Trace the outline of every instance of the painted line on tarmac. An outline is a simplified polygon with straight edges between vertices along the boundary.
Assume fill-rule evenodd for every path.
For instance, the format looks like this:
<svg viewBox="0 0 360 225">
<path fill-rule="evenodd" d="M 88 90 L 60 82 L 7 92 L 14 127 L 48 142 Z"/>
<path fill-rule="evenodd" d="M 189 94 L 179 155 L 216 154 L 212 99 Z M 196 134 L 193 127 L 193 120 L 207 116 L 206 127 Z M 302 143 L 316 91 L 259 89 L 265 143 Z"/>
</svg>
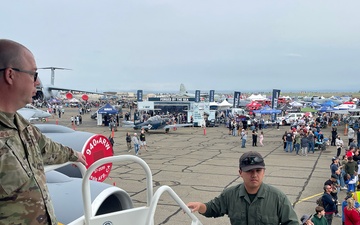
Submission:
<svg viewBox="0 0 360 225">
<path fill-rule="evenodd" d="M 300 203 L 304 201 L 306 201 L 315 197 L 319 196 L 323 194 L 323 192 L 317 194 L 301 199 L 300 199 L 296 202 L 293 204 L 295 205 Z"/>
</svg>

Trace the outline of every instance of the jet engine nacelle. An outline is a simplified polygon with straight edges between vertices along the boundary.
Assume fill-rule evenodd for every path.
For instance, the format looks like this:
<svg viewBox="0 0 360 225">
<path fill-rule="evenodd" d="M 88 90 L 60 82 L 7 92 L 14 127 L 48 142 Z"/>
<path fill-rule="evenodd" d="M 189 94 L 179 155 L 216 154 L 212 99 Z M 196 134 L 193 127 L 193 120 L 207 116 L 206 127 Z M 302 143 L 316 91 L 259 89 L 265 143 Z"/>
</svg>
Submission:
<svg viewBox="0 0 360 225">
<path fill-rule="evenodd" d="M 82 178 L 72 178 L 56 171 L 50 171 L 46 173 L 47 184 L 54 208 L 57 220 L 63 224 L 68 224 L 78 219 L 84 215 L 82 196 Z M 107 184 L 94 181 L 90 181 L 91 191 L 91 199 L 93 211 L 95 215 L 101 215 L 133 208 L 133 203 L 128 193 L 117 187 Z"/>
<path fill-rule="evenodd" d="M 111 144 L 107 137 L 100 135 L 96 135 L 89 132 L 75 131 L 67 127 L 59 125 L 49 124 L 35 124 L 36 128 L 37 126 L 43 134 L 54 141 L 60 143 L 84 154 L 89 167 L 93 163 L 99 159 L 106 157 L 113 156 L 113 149 Z M 96 170 L 92 175 L 90 179 L 102 182 L 106 179 L 111 170 L 112 164 L 108 163 L 103 165 Z M 72 165 L 68 165 L 55 170 L 72 177 L 82 178 L 80 170 Z"/>
</svg>

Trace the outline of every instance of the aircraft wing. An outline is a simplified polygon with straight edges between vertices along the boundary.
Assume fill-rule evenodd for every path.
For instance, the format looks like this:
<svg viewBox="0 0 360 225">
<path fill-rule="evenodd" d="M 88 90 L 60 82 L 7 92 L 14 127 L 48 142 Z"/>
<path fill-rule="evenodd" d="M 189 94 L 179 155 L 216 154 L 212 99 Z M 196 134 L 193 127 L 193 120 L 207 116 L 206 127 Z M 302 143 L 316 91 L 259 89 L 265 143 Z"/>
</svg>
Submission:
<svg viewBox="0 0 360 225">
<path fill-rule="evenodd" d="M 51 114 L 42 110 L 41 110 L 34 108 L 29 108 L 25 107 L 18 110 L 16 111 L 27 120 L 29 121 L 34 120 L 41 118 L 47 118 L 51 117 Z"/>
<path fill-rule="evenodd" d="M 17 110 L 18 113 L 27 120 L 30 121 L 33 117 L 35 115 L 35 111 L 33 111 L 29 109 L 25 108 L 20 108 L 22 109 Z"/>
<path fill-rule="evenodd" d="M 165 126 L 164 129 L 173 128 L 184 127 L 193 126 L 193 124 L 191 123 L 187 124 L 170 124 Z"/>
<path fill-rule="evenodd" d="M 127 121 L 123 120 L 121 123 L 122 125 L 122 127 L 134 127 L 134 122 L 132 121 Z"/>
<path fill-rule="evenodd" d="M 96 92 L 81 90 L 73 89 L 63 88 L 51 86 L 49 86 L 46 88 L 50 91 L 54 90 L 57 91 L 71 91 L 69 92 L 73 91 L 78 92 L 88 93 L 95 94 L 104 95 L 104 93 Z"/>
</svg>

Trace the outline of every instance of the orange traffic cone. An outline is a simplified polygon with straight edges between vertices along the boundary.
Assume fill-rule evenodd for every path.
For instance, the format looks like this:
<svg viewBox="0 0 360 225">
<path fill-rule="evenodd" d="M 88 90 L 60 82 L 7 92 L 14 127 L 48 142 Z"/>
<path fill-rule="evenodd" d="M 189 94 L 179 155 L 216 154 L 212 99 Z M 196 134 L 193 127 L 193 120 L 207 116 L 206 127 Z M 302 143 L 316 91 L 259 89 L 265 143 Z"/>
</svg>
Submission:
<svg viewBox="0 0 360 225">
<path fill-rule="evenodd" d="M 348 131 L 348 127 L 347 129 L 348 124 L 345 124 L 344 135 L 347 135 Z"/>
</svg>

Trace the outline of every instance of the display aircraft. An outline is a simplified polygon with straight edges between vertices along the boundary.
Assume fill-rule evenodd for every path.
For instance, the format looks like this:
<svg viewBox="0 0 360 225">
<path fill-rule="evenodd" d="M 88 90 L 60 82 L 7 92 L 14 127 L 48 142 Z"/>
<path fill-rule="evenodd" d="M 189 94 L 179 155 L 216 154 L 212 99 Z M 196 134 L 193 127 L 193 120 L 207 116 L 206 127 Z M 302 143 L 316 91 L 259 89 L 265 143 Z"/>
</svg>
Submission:
<svg viewBox="0 0 360 225">
<path fill-rule="evenodd" d="M 147 133 L 150 130 L 164 129 L 167 134 L 171 128 L 185 127 L 192 126 L 194 125 L 192 123 L 182 124 L 171 124 L 171 120 L 168 118 L 164 118 L 158 115 L 155 116 L 151 117 L 147 120 L 143 122 L 135 123 L 128 121 L 125 122 L 123 126 L 124 127 L 132 127 L 136 130 L 144 129 Z"/>
<path fill-rule="evenodd" d="M 51 71 L 51 84 L 49 85 L 45 85 L 42 83 L 40 78 L 38 76 L 39 82 L 39 86 L 37 86 L 37 92 L 35 96 L 34 95 L 34 99 L 48 100 L 51 98 L 58 97 L 59 95 L 59 91 L 67 91 L 72 95 L 71 93 L 72 91 L 84 93 L 84 95 L 89 94 L 87 93 L 94 94 L 104 95 L 104 93 L 95 92 L 82 90 L 73 89 L 61 87 L 55 87 L 54 85 L 55 75 L 55 71 L 56 69 L 61 70 L 71 70 L 71 69 L 56 67 L 44 67 L 38 69 L 50 69 Z M 85 98 L 88 96 L 84 97 Z"/>
<path fill-rule="evenodd" d="M 189 93 L 186 89 L 184 84 L 180 84 L 180 86 L 179 95 L 183 96 L 192 97 L 190 98 L 195 98 L 195 93 Z M 205 98 L 209 98 L 209 93 L 200 93 L 200 97 Z M 215 102 L 219 100 L 221 98 L 220 95 L 216 94 L 214 94 L 214 100 Z"/>
<path fill-rule="evenodd" d="M 27 104 L 26 106 L 16 111 L 20 114 L 27 120 L 31 122 L 35 120 L 40 120 L 44 118 L 48 118 L 52 116 L 51 114 L 47 112 L 36 108 L 30 104 Z"/>
</svg>

